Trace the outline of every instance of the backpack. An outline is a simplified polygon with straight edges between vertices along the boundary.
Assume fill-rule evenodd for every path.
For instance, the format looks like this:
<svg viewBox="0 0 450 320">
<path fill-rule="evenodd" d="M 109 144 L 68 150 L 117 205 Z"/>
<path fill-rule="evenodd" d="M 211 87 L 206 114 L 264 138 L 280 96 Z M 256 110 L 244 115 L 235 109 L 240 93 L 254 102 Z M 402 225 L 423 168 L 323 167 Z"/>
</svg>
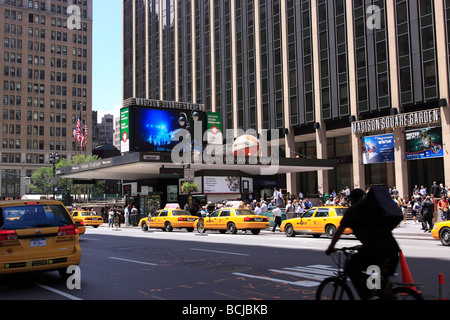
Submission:
<svg viewBox="0 0 450 320">
<path fill-rule="evenodd" d="M 403 214 L 397 203 L 393 202 L 388 190 L 374 186 L 370 188 L 369 192 L 360 199 L 357 204 L 362 209 L 363 219 L 368 219 L 365 221 L 372 223 L 377 228 L 388 231 L 392 231 L 403 219 Z"/>
</svg>

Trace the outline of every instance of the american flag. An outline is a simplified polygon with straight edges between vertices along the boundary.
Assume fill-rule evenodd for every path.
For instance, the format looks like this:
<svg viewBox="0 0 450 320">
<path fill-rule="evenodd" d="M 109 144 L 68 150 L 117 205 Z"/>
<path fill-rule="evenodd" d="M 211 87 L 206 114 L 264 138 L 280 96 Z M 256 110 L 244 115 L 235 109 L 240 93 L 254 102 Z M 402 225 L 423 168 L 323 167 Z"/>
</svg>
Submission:
<svg viewBox="0 0 450 320">
<path fill-rule="evenodd" d="M 86 147 L 87 143 L 88 139 L 87 141 L 88 133 L 88 127 L 86 123 L 85 126 L 85 135 L 83 137 L 84 141 L 83 142 L 83 146 Z"/>
<path fill-rule="evenodd" d="M 81 142 L 83 136 L 81 132 L 81 125 L 82 127 L 81 120 L 81 112 L 80 110 L 80 114 L 78 118 L 76 129 L 76 138 L 77 142 Z"/>
</svg>

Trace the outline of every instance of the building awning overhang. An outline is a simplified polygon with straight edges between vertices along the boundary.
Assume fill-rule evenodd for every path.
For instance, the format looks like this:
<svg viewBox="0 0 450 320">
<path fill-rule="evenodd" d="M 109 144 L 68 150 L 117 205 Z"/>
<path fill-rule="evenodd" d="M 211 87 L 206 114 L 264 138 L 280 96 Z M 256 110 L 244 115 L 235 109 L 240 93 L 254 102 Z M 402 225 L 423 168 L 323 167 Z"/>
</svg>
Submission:
<svg viewBox="0 0 450 320">
<path fill-rule="evenodd" d="M 173 164 L 170 154 L 158 153 L 142 153 L 136 152 L 115 157 L 57 169 L 56 174 L 63 178 L 135 181 L 154 178 L 163 178 L 184 177 L 179 171 L 187 166 Z M 265 164 L 258 160 L 255 164 L 249 163 L 248 158 L 244 161 L 240 161 L 234 157 L 233 162 L 228 159 L 228 163 L 224 158 L 223 164 L 218 164 L 198 163 L 192 162 L 191 167 L 195 172 L 204 171 L 215 174 L 219 176 L 227 171 L 238 171 L 251 176 L 271 175 L 293 173 L 308 172 L 326 170 L 334 170 L 338 161 L 331 159 L 281 158 L 277 161 L 269 161 Z"/>
</svg>

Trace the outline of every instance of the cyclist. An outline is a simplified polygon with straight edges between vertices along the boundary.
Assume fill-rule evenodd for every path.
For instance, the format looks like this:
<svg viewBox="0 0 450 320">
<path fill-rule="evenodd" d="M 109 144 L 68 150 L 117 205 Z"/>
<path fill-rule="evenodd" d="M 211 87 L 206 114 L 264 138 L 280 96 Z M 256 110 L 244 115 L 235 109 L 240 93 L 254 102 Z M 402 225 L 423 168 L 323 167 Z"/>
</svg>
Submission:
<svg viewBox="0 0 450 320">
<path fill-rule="evenodd" d="M 369 266 L 375 265 L 379 267 L 383 276 L 390 276 L 395 273 L 399 260 L 399 253 L 400 249 L 397 242 L 393 236 L 391 226 L 396 224 L 395 215 L 383 220 L 380 211 L 385 206 L 392 208 L 393 203 L 385 189 L 387 196 L 384 197 L 382 203 L 375 203 L 378 201 L 374 191 L 369 198 L 362 189 L 355 189 L 349 194 L 350 206 L 346 211 L 336 232 L 326 252 L 327 256 L 334 251 L 335 246 L 343 232 L 347 228 L 351 228 L 357 238 L 362 244 L 359 250 L 351 258 L 347 271 L 352 282 L 361 299 L 368 299 L 372 297 L 371 292 L 367 285 L 367 274 L 365 274 Z M 401 211 L 400 213 L 397 224 L 401 221 Z M 385 223 L 388 219 L 390 223 Z"/>
</svg>

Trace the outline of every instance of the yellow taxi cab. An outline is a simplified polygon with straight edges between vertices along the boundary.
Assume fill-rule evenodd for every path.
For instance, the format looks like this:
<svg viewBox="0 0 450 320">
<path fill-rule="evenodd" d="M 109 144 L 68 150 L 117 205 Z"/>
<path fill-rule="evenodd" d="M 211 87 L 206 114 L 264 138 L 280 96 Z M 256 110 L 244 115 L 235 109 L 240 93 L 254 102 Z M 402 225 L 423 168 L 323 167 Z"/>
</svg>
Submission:
<svg viewBox="0 0 450 320">
<path fill-rule="evenodd" d="M 286 236 L 293 237 L 297 234 L 311 234 L 315 237 L 319 237 L 324 233 L 328 238 L 332 238 L 336 230 L 339 226 L 342 218 L 347 207 L 335 206 L 325 206 L 323 207 L 315 207 L 305 212 L 301 217 L 290 219 L 283 221 L 280 228 L 281 232 L 285 232 Z M 352 229 L 346 228 L 343 234 L 349 234 L 353 233 Z"/>
<path fill-rule="evenodd" d="M 443 245 L 446 246 L 450 246 L 450 221 L 446 221 L 442 222 L 436 223 L 431 231 L 431 233 L 434 239 L 439 240 L 440 240 Z"/>
<path fill-rule="evenodd" d="M 80 235 L 85 234 L 86 228 L 84 224 L 84 221 L 80 218 L 76 217 L 72 217 L 75 222 L 77 225 L 79 232 Z"/>
<path fill-rule="evenodd" d="M 239 230 L 250 230 L 255 235 L 259 234 L 262 229 L 265 229 L 271 227 L 267 216 L 257 215 L 251 210 L 242 208 L 235 208 L 225 207 L 217 210 L 209 216 L 200 219 L 194 224 L 198 232 L 202 233 L 208 230 L 217 230 L 221 233 L 230 232 L 228 233 L 235 234 Z"/>
<path fill-rule="evenodd" d="M 84 210 L 76 210 L 71 213 L 71 214 L 73 218 L 75 218 L 83 220 L 84 227 L 85 226 L 93 226 L 94 228 L 98 228 L 99 226 L 103 224 L 103 219 L 101 216 L 97 215 L 93 212 Z"/>
<path fill-rule="evenodd" d="M 139 221 L 139 225 L 143 231 L 147 231 L 150 228 L 159 228 L 165 231 L 171 232 L 174 229 L 178 229 L 185 228 L 188 232 L 192 232 L 194 229 L 194 222 L 200 217 L 194 216 L 187 212 L 187 211 L 176 208 L 169 207 L 155 212 L 150 217 L 144 218 Z"/>
<path fill-rule="evenodd" d="M 58 201 L 42 200 L 35 201 L 25 200 L 14 200 L 10 201 L 0 201 L 0 275 L 6 274 L 39 271 L 59 271 L 62 277 L 67 277 L 66 271 L 68 266 L 79 265 L 81 258 L 81 249 L 79 245 L 79 229 L 62 203 Z"/>
</svg>

